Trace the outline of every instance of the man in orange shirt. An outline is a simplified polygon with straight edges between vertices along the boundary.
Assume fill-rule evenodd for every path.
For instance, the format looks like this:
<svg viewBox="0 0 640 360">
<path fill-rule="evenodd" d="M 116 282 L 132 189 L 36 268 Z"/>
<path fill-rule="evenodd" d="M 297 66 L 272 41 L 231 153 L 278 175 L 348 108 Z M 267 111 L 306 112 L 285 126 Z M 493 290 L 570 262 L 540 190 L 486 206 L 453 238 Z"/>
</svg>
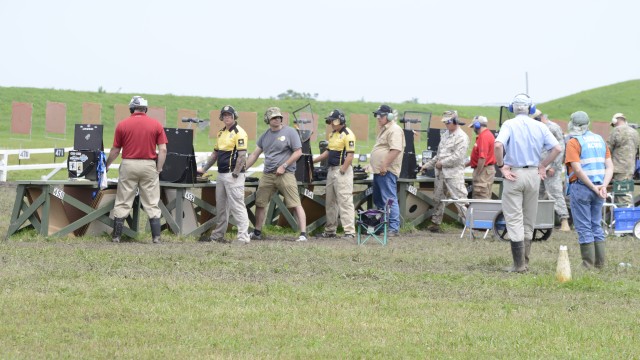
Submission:
<svg viewBox="0 0 640 360">
<path fill-rule="evenodd" d="M 572 217 L 580 246 L 583 265 L 588 268 L 594 267 L 603 268 L 605 261 L 605 237 L 601 224 L 603 203 L 607 195 L 607 186 L 613 177 L 613 164 L 610 151 L 602 137 L 589 131 L 589 117 L 584 111 L 578 111 L 572 114 L 568 126 L 570 138 L 567 144 L 565 162 L 567 166 L 568 183 Z"/>
</svg>

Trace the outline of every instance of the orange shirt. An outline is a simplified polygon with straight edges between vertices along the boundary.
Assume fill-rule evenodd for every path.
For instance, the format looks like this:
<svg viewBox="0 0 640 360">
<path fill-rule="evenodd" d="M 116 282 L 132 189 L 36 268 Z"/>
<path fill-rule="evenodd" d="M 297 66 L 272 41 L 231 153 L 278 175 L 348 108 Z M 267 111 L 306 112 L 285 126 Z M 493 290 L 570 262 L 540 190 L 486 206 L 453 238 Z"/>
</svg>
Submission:
<svg viewBox="0 0 640 360">
<path fill-rule="evenodd" d="M 581 147 L 579 142 L 576 138 L 571 138 L 568 142 L 566 146 L 565 161 L 566 166 L 567 164 L 567 173 L 570 174 L 573 172 L 570 162 L 580 162 Z M 606 153 L 605 158 L 610 160 L 611 154 L 609 147 L 607 145 L 606 149 Z M 569 178 L 569 182 L 572 183 L 577 180 L 577 175 L 574 174 Z"/>
</svg>

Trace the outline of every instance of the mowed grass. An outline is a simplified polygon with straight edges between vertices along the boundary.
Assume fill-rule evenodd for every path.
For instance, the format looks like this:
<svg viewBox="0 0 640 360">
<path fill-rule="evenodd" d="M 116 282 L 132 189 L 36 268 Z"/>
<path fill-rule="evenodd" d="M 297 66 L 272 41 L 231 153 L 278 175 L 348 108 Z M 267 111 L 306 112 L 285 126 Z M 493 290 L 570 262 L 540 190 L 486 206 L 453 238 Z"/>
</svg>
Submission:
<svg viewBox="0 0 640 360">
<path fill-rule="evenodd" d="M 499 240 L 459 238 L 460 229 L 448 227 L 447 233 L 435 235 L 422 231 L 407 232 L 384 247 L 371 242 L 359 247 L 354 241 L 313 239 L 305 245 L 289 241 L 293 234 L 268 233 L 269 239 L 242 246 L 198 242 L 194 239 L 165 235 L 163 244 L 151 245 L 148 234 L 128 243 L 114 244 L 107 238 L 41 238 L 27 231 L 0 243 L 0 358 L 462 358 L 637 358 L 640 322 L 639 240 L 630 237 L 608 238 L 608 265 L 601 271 L 582 270 L 576 235 L 554 232 L 550 240 L 533 244 L 531 271 L 523 275 L 506 274 L 500 270 L 511 263 L 508 243 Z M 568 244 L 574 281 L 562 284 L 554 280 L 558 246 Z M 14 188 L 4 187 L 0 189 L 0 205 L 4 208 L 13 203 Z M 9 220 L 7 216 L 0 218 L 0 231 L 5 235 Z M 631 263 L 632 267 L 618 267 L 619 262 Z"/>
</svg>

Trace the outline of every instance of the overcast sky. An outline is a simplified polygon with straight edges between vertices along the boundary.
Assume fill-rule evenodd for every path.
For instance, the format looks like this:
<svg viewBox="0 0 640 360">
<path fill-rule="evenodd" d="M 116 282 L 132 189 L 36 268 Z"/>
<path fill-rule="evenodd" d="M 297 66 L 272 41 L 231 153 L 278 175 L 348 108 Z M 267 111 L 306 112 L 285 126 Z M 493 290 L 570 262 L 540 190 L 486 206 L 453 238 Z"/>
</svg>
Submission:
<svg viewBox="0 0 640 360">
<path fill-rule="evenodd" d="M 291 89 L 318 95 L 318 100 L 390 102 L 401 102 L 416 98 L 421 103 L 443 103 L 457 105 L 476 105 L 506 103 L 517 93 L 528 90 L 535 102 L 543 102 L 597 87 L 640 78 L 640 3 L 635 1 L 555 0 L 522 1 L 340 0 L 305 1 L 301 0 L 156 1 L 92 0 L 56 1 L 0 0 L 0 86 L 14 86 L 97 91 L 100 86 L 110 92 L 187 95 L 233 98 L 269 98 Z"/>
</svg>

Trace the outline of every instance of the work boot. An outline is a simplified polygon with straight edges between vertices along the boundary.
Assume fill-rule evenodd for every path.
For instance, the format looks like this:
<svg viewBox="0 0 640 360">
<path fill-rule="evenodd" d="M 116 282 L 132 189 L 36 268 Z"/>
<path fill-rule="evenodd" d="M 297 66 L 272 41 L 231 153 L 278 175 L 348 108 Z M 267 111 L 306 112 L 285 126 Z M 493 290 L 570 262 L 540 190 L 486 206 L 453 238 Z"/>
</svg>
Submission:
<svg viewBox="0 0 640 360">
<path fill-rule="evenodd" d="M 124 223 L 125 218 L 116 218 L 118 217 L 114 218 L 114 225 L 112 235 L 112 242 L 114 242 L 119 243 L 123 229 Z"/>
<path fill-rule="evenodd" d="M 441 224 L 432 223 L 432 224 L 428 226 L 427 230 L 428 230 L 431 232 L 438 233 L 442 233 L 443 231 L 440 225 Z"/>
<path fill-rule="evenodd" d="M 595 258 L 596 256 L 594 243 L 583 243 L 585 244 L 580 244 L 580 248 L 582 259 L 583 260 L 582 264 L 585 268 L 589 269 L 593 268 L 595 262 Z"/>
<path fill-rule="evenodd" d="M 559 230 L 564 232 L 568 232 L 572 230 L 571 229 L 569 225 L 568 220 L 567 218 L 563 218 L 562 220 L 561 218 L 561 225 Z"/>
<path fill-rule="evenodd" d="M 603 268 L 605 265 L 605 242 L 603 241 L 596 241 L 595 243 L 594 241 L 595 255 L 595 267 L 599 269 Z"/>
<path fill-rule="evenodd" d="M 529 240 L 525 239 L 524 242 L 524 255 L 525 267 L 527 271 L 529 269 L 528 264 L 529 266 L 529 258 L 532 242 L 532 240 Z"/>
<path fill-rule="evenodd" d="M 156 243 L 160 243 L 161 238 L 160 237 L 161 229 L 160 218 L 150 218 L 149 220 L 152 236 L 152 242 L 158 244 Z"/>
<path fill-rule="evenodd" d="M 519 242 L 515 242 L 511 241 L 511 249 L 513 260 L 513 266 L 504 270 L 510 272 L 515 272 L 522 273 L 527 271 L 525 264 L 525 246 L 524 241 Z"/>
</svg>

